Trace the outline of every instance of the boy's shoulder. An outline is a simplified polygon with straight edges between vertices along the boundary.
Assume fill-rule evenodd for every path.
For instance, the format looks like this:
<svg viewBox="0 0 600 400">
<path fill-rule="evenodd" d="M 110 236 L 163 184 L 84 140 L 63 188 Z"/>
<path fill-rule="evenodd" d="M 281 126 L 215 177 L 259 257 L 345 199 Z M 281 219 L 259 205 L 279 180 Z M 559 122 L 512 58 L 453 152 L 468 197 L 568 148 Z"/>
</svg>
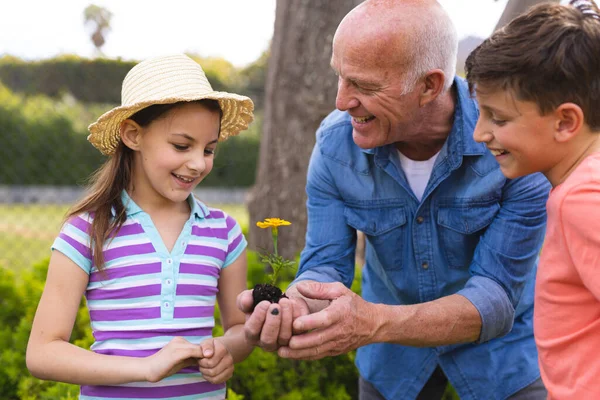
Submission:
<svg viewBox="0 0 600 400">
<path fill-rule="evenodd" d="M 593 220 L 595 215 L 600 216 L 600 153 L 596 153 L 583 160 L 563 182 L 551 191 L 547 206 L 549 218 L 558 218 L 562 221 L 567 216 L 571 218 L 576 218 L 580 215 Z"/>
<path fill-rule="evenodd" d="M 600 188 L 600 152 L 597 152 L 588 156 L 580 163 L 560 186 L 558 186 L 556 192 L 565 196 L 567 196 L 575 191 L 578 192 L 583 188 L 587 188 L 587 191 L 597 192 Z"/>
</svg>

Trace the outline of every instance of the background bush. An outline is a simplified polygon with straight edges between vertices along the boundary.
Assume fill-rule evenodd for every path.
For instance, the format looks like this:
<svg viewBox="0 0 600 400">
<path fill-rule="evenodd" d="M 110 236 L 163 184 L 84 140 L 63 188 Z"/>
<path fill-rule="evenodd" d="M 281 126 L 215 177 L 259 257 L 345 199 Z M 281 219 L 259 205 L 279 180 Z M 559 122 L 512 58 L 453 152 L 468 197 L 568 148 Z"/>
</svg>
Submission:
<svg viewBox="0 0 600 400">
<path fill-rule="evenodd" d="M 67 92 L 79 101 L 86 103 L 101 103 L 120 104 L 122 82 L 127 73 L 137 62 L 118 59 L 97 58 L 89 59 L 73 55 L 63 55 L 50 59 L 34 61 L 26 61 L 16 57 L 5 55 L 0 58 L 0 80 L 13 91 L 29 95 L 43 94 L 53 98 L 60 98 Z M 256 108 L 262 109 L 268 52 L 266 52 L 254 62 L 243 68 L 239 69 L 223 58 L 208 58 L 189 55 L 201 64 L 214 90 L 227 91 L 248 95 L 255 101 Z"/>
<path fill-rule="evenodd" d="M 279 358 L 276 353 L 269 353 L 256 348 L 251 356 L 243 362 L 236 365 L 234 376 L 229 382 L 230 399 L 293 400 L 315 400 L 319 399 L 348 400 L 357 398 L 357 373 L 353 363 L 355 353 L 327 358 L 317 361 L 295 361 Z M 18 281 L 12 272 L 0 267 L 0 366 L 0 391 L 2 400 L 34 400 L 76 399 L 79 393 L 79 386 L 38 380 L 30 375 L 25 365 L 25 351 L 35 311 L 42 292 L 49 260 L 45 259 L 20 275 Z M 89 323 L 89 316 L 84 303 L 82 302 L 71 338 L 72 343 L 88 349 L 93 342 Z M 252 287 L 257 283 L 267 282 L 265 268 L 259 261 L 256 253 L 248 252 L 249 269 L 248 278 L 248 287 Z M 283 271 L 280 287 L 285 288 L 293 276 L 294 270 Z M 214 335 L 222 335 L 222 330 L 217 309 Z M 353 288 L 358 291 L 358 277 Z"/>
<path fill-rule="evenodd" d="M 57 100 L 44 95 L 26 96 L 14 93 L 0 83 L 0 134 L 3 140 L 0 149 L 0 157 L 2 164 L 0 171 L 0 185 L 80 185 L 85 183 L 89 175 L 101 165 L 105 159 L 86 139 L 88 134 L 87 126 L 104 112 L 113 107 L 107 104 L 83 104 L 67 95 Z M 224 187 L 248 187 L 254 183 L 259 148 L 261 115 L 257 112 L 256 120 L 247 131 L 236 137 L 219 144 L 213 170 L 203 183 L 203 186 Z"/>
</svg>

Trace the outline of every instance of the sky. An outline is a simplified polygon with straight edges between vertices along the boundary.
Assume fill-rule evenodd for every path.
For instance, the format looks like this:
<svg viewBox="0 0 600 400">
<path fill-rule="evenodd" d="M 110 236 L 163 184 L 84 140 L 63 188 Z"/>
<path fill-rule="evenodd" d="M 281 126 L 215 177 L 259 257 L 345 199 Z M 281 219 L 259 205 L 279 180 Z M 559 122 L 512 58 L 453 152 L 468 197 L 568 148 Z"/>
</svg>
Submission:
<svg viewBox="0 0 600 400">
<path fill-rule="evenodd" d="M 181 52 L 193 53 L 205 57 L 222 57 L 239 67 L 245 66 L 255 60 L 268 48 L 273 32 L 276 0 L 170 0 L 158 2 L 143 0 L 28 0 L 5 1 L 0 4 L 0 54 L 10 54 L 28 60 L 44 59 L 67 53 L 87 57 L 95 56 L 95 49 L 90 39 L 90 29 L 84 25 L 83 10 L 92 3 L 106 8 L 113 13 L 111 27 L 102 50 L 105 56 L 112 58 L 120 57 L 127 60 L 139 60 L 158 55 Z M 460 38 L 472 35 L 486 38 L 492 31 L 503 10 L 507 0 L 439 0 L 455 23 Z"/>
</svg>

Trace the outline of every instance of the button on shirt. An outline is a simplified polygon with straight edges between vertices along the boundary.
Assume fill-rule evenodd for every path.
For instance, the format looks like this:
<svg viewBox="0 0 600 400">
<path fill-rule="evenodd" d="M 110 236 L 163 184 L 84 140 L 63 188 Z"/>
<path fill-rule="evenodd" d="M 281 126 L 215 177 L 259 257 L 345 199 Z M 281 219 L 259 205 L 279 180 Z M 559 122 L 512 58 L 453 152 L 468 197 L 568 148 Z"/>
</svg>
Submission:
<svg viewBox="0 0 600 400">
<path fill-rule="evenodd" d="M 503 176 L 496 161 L 483 144 L 476 143 L 472 136 L 479 112 L 464 80 L 457 78 L 453 86 L 457 99 L 452 131 L 437 158 L 421 201 L 415 197 L 404 175 L 394 145 L 365 150 L 353 144 L 350 115 L 335 110 L 321 123 L 309 167 L 307 183 L 308 231 L 296 281 L 308 279 L 324 282 L 342 281 L 349 288 L 354 276 L 355 230 L 361 230 L 366 236 L 366 259 L 362 274 L 362 295 L 367 301 L 397 305 L 421 303 L 458 293 L 471 301 L 480 313 L 482 320 L 481 334 L 477 343 L 421 348 L 384 343 L 371 344 L 358 349 L 356 361 L 361 376 L 374 385 L 387 399 L 414 399 L 439 364 L 462 399 L 503 399 L 540 378 L 532 329 L 533 293 L 537 257 L 543 240 L 546 216 L 544 208 L 550 185 L 540 173 L 509 181 Z"/>
</svg>

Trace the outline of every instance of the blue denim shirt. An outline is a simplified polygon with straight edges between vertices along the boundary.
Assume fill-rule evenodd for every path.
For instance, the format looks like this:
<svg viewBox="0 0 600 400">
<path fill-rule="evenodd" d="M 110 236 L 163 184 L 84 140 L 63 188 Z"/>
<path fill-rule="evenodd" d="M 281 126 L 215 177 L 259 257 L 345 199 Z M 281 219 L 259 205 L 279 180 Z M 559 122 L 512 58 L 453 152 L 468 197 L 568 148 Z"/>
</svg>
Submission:
<svg viewBox="0 0 600 400">
<path fill-rule="evenodd" d="M 370 302 L 397 305 L 421 303 L 458 293 L 471 301 L 480 313 L 482 320 L 481 334 L 477 343 L 421 348 L 384 343 L 371 344 L 358 349 L 356 361 L 361 376 L 371 383 L 388 399 L 408 399 L 416 397 L 438 364 L 463 399 L 504 399 L 540 378 L 532 322 L 535 269 L 545 230 L 545 203 L 551 186 L 542 175 L 536 174 L 513 180 L 505 179 L 494 158 L 484 145 L 474 142 L 472 135 L 478 116 L 478 108 L 463 79 L 457 78 L 455 84 L 457 99 L 452 130 L 436 161 L 422 200 L 415 197 L 400 166 L 395 147 L 390 145 L 367 150 L 361 149 L 353 142 L 350 115 L 335 110 L 321 123 L 309 166 L 307 188 L 308 223 L 305 248 L 302 253 L 296 281 L 310 279 L 325 282 L 340 281 L 349 287 L 354 277 L 356 229 L 366 234 L 366 259 L 362 279 L 362 297 Z"/>
</svg>

